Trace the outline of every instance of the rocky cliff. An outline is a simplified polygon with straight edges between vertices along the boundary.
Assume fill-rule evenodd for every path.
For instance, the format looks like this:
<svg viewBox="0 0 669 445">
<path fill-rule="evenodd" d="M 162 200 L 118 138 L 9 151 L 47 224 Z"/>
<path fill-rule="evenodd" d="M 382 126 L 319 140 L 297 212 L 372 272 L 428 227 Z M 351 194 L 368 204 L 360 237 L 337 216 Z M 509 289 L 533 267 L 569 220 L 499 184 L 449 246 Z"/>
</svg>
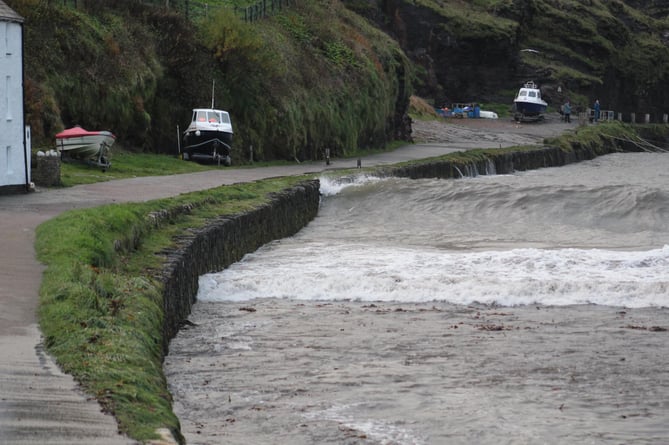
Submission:
<svg viewBox="0 0 669 445">
<path fill-rule="evenodd" d="M 401 46 L 419 68 L 418 95 L 433 99 L 436 105 L 467 101 L 509 103 L 523 80 L 532 79 L 541 85 L 546 99 L 556 108 L 568 97 L 577 107 L 587 107 L 598 97 L 604 108 L 630 112 L 657 113 L 666 112 L 669 96 L 665 86 L 669 78 L 669 3 L 657 0 L 604 1 L 596 0 L 520 0 L 464 2 L 453 0 L 385 0 L 379 9 L 359 1 L 347 3 L 398 40 Z"/>
</svg>

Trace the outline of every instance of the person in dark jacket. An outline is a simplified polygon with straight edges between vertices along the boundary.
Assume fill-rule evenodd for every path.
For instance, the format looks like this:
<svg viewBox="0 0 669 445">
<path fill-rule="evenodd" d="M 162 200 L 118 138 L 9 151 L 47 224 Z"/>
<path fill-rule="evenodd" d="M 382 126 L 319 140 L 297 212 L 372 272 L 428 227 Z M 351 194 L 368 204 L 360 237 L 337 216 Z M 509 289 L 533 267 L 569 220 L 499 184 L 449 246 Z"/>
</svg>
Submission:
<svg viewBox="0 0 669 445">
<path fill-rule="evenodd" d="M 565 122 L 570 123 L 571 106 L 569 100 L 567 100 L 563 106 L 563 110 L 564 118 Z"/>
</svg>

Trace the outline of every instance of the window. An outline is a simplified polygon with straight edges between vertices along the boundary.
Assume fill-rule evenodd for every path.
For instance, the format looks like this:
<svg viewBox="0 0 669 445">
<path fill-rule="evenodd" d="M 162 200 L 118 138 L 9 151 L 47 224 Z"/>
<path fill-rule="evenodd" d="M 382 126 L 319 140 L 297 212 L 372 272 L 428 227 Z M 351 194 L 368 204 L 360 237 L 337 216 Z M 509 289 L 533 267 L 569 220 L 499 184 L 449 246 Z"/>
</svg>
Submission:
<svg viewBox="0 0 669 445">
<path fill-rule="evenodd" d="M 209 112 L 208 115 L 208 122 L 213 123 L 218 123 L 220 122 L 219 113 L 215 112 Z"/>
<path fill-rule="evenodd" d="M 0 45 L 4 45 L 0 49 L 0 53 L 11 54 L 9 44 L 9 27 L 7 22 L 0 22 L 0 36 L 3 40 L 0 40 Z"/>
<path fill-rule="evenodd" d="M 11 100 L 10 95 L 11 97 L 11 76 L 7 75 L 6 77 L 5 86 L 5 93 L 6 101 L 5 105 L 6 107 L 6 118 L 8 121 L 12 120 Z"/>
<path fill-rule="evenodd" d="M 5 157 L 6 163 L 5 168 L 6 166 L 6 174 L 9 176 L 14 174 L 13 167 L 13 163 L 11 158 L 12 152 L 12 147 L 8 145 L 7 147 L 6 145 L 6 152 Z"/>
</svg>

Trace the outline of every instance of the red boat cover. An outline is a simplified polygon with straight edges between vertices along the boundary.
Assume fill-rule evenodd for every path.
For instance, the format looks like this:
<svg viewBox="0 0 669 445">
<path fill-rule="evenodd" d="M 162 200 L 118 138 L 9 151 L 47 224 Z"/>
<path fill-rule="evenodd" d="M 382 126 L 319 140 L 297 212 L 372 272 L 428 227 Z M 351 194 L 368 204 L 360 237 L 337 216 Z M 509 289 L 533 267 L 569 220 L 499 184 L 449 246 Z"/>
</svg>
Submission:
<svg viewBox="0 0 669 445">
<path fill-rule="evenodd" d="M 64 139 L 76 137 L 80 137 L 89 135 L 109 134 L 110 136 L 115 138 L 115 136 L 109 132 L 105 131 L 88 131 L 81 127 L 77 126 L 72 128 L 67 129 L 55 135 L 57 139 Z"/>
</svg>

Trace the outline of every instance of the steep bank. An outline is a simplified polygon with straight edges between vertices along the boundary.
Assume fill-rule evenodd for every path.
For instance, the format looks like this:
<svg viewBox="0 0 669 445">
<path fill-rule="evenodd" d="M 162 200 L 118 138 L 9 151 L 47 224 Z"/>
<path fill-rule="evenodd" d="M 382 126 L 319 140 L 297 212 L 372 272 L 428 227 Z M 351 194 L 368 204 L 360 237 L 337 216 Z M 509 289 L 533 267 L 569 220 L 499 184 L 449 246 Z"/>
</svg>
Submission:
<svg viewBox="0 0 669 445">
<path fill-rule="evenodd" d="M 25 17 L 26 112 L 35 147 L 54 145 L 54 135 L 65 127 L 79 125 L 91 130 L 106 129 L 116 133 L 118 147 L 156 153 L 177 154 L 178 134 L 190 121 L 192 108 L 214 105 L 230 112 L 235 133 L 232 157 L 236 165 L 246 163 L 252 155 L 255 161 L 322 159 L 326 147 L 334 155 L 343 155 L 360 148 L 378 148 L 395 139 L 406 140 L 410 125 L 406 114 L 411 91 L 412 71 L 410 63 L 395 41 L 337 2 L 282 2 L 261 20 L 246 23 L 232 7 L 246 2 L 212 2 L 205 17 L 189 18 L 182 7 L 189 2 L 156 2 L 80 0 L 76 2 L 37 2 L 33 0 L 9 0 L 7 4 Z"/>
</svg>

